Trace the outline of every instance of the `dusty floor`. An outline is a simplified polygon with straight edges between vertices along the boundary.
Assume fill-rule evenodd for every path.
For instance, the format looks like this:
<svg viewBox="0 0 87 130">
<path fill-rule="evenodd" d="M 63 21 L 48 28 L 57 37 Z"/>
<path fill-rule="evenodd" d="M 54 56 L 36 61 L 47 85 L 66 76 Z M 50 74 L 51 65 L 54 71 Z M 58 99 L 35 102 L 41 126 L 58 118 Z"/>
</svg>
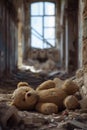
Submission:
<svg viewBox="0 0 87 130">
<path fill-rule="evenodd" d="M 84 125 L 87 123 L 87 110 L 83 110 L 79 109 L 78 110 L 72 111 L 65 110 L 57 114 L 48 115 L 44 115 L 36 112 L 20 111 L 18 111 L 18 114 L 21 119 L 21 122 L 19 124 L 15 124 L 14 121 L 11 123 L 16 125 L 11 125 L 7 127 L 3 128 L 1 123 L 0 130 L 8 129 L 6 130 L 49 130 L 47 129 L 54 130 L 87 130 L 87 126 Z M 66 73 L 62 73 L 58 72 L 54 73 L 50 73 L 49 75 L 43 74 L 31 73 L 30 71 L 18 70 L 17 71 L 12 73 L 11 75 L 5 76 L 4 77 L 0 79 L 0 103 L 3 103 L 10 104 L 11 102 L 12 93 L 16 87 L 18 82 L 21 81 L 26 81 L 34 88 L 36 88 L 39 84 L 48 79 L 53 79 L 54 77 L 58 77 L 62 79 L 66 79 L 66 78 L 74 76 L 73 75 L 74 74 L 70 75 Z"/>
</svg>

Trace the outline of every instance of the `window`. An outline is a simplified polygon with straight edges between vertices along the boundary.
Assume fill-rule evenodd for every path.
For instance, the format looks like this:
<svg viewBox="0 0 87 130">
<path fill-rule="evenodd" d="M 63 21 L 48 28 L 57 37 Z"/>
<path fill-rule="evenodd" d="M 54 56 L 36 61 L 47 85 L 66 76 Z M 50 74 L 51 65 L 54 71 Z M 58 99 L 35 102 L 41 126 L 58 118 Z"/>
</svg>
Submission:
<svg viewBox="0 0 87 130">
<path fill-rule="evenodd" d="M 37 48 L 42 48 L 40 49 L 55 47 L 55 3 L 51 2 L 34 2 L 36 3 L 31 3 L 31 15 L 30 19 L 31 25 L 31 46 Z"/>
</svg>

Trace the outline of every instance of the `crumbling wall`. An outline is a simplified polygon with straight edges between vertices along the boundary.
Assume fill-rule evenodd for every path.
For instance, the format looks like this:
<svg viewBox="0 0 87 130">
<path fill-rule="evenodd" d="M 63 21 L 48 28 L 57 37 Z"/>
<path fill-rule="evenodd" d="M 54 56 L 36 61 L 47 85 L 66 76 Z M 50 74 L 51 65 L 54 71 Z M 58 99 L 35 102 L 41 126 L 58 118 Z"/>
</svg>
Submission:
<svg viewBox="0 0 87 130">
<path fill-rule="evenodd" d="M 23 0 L 21 0 L 18 7 L 18 66 L 19 68 L 22 64 L 23 60 L 24 49 L 25 45 L 23 44 L 25 44 L 24 35 L 24 31 L 25 27 L 24 29 L 25 19 L 24 8 L 24 4 Z"/>
<path fill-rule="evenodd" d="M 0 3 L 0 75 L 1 77 L 4 72 L 8 74 L 8 72 L 12 71 L 16 66 L 17 64 L 17 16 L 16 18 L 17 14 L 17 13 L 14 6 L 11 1 L 1 0 Z"/>
<path fill-rule="evenodd" d="M 76 70 L 78 67 L 78 45 L 79 47 L 78 42 L 78 7 L 79 1 L 77 0 L 78 1 L 72 0 L 66 0 L 68 1 L 61 0 L 61 11 L 60 24 L 62 28 L 60 40 L 60 44 L 61 60 L 61 64 L 62 68 L 71 73 L 71 72 L 76 71 Z"/>
<path fill-rule="evenodd" d="M 84 88 L 83 95 L 86 96 L 87 96 L 87 1 L 85 0 L 84 0 L 84 4 L 83 17 L 83 60 L 84 74 Z"/>
<path fill-rule="evenodd" d="M 83 36 L 83 14 L 84 2 L 81 0 L 79 0 L 79 5 L 78 18 L 78 40 L 79 48 L 78 49 L 79 53 L 78 57 L 79 59 L 78 63 L 79 62 L 78 66 L 81 67 L 82 67 L 82 42 L 83 38 L 82 40 Z"/>
<path fill-rule="evenodd" d="M 69 48 L 68 53 L 68 68 L 69 72 L 75 71 L 78 67 L 78 0 L 77 1 L 69 0 L 68 1 L 68 6 L 67 10 L 68 16 L 68 50 Z"/>
</svg>

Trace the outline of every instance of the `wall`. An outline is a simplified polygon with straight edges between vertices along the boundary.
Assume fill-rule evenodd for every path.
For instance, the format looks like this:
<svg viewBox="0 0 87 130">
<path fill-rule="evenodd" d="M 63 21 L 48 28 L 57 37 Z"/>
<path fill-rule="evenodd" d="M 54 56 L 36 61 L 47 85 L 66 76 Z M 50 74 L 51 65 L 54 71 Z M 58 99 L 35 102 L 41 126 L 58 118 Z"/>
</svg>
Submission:
<svg viewBox="0 0 87 130">
<path fill-rule="evenodd" d="M 18 44 L 17 37 L 17 23 L 16 14 L 17 16 L 16 12 L 17 13 L 15 9 L 14 8 L 14 7 L 11 2 L 9 3 L 8 1 L 2 0 L 0 2 L 0 76 L 3 76 L 1 75 L 5 73 L 6 74 L 7 74 L 13 70 L 17 65 L 17 42 Z"/>
<path fill-rule="evenodd" d="M 60 50 L 60 56 L 61 68 L 63 69 L 64 68 L 65 70 L 65 56 L 64 58 L 65 52 L 65 46 L 64 42 L 65 44 L 64 30 L 64 21 L 65 23 L 64 17 L 65 19 L 64 15 L 65 11 L 65 7 L 66 3 L 65 0 L 61 0 L 60 11 L 60 15 L 59 20 L 60 18 L 60 25 L 59 30 L 61 30 L 60 33 L 60 42 L 59 46 Z"/>
<path fill-rule="evenodd" d="M 25 30 L 26 26 L 25 25 L 25 19 L 26 21 L 24 11 L 24 5 L 23 0 L 20 1 L 20 6 L 18 8 L 18 67 L 22 67 L 21 66 L 23 62 L 23 58 L 25 53 L 25 49 L 26 43 L 25 45 L 26 42 L 24 38 Z"/>
<path fill-rule="evenodd" d="M 82 16 L 83 12 L 84 4 L 82 0 L 79 0 L 79 5 L 78 18 L 78 42 L 79 46 L 78 51 L 79 55 L 78 56 L 79 60 L 77 61 L 79 62 L 78 66 L 81 67 L 82 67 L 82 42 L 83 38 L 82 40 L 83 36 L 83 14 Z"/>
<path fill-rule="evenodd" d="M 83 17 L 83 61 L 84 75 L 84 86 L 83 85 L 82 90 L 84 87 L 83 93 L 84 96 L 87 96 L 87 1 L 85 0 L 84 0 L 84 4 Z"/>
<path fill-rule="evenodd" d="M 31 29 L 29 25 L 30 25 L 30 21 L 29 17 L 30 11 L 29 13 L 30 9 L 29 2 L 25 2 L 24 5 L 24 10 L 25 14 L 24 12 L 25 18 L 25 20 L 24 25 L 25 23 L 24 28 L 24 42 L 25 40 L 24 53 L 23 58 L 25 61 L 28 57 L 28 52 L 31 45 L 30 42 L 30 29 Z"/>
<path fill-rule="evenodd" d="M 69 72 L 75 71 L 78 67 L 78 0 L 77 1 L 73 1 L 73 0 L 72 1 L 68 0 L 68 45 L 69 51 L 68 49 L 69 53 L 68 51 L 69 54 L 68 65 L 69 63 L 68 68 Z"/>
<path fill-rule="evenodd" d="M 62 68 L 63 68 L 70 73 L 74 71 L 76 71 L 76 70 L 78 67 L 78 46 L 79 48 L 78 41 L 78 0 L 77 1 L 75 0 L 66 0 L 65 3 L 65 5 L 64 2 L 65 1 L 61 0 L 61 9 L 62 9 L 63 4 L 64 5 L 63 9 L 64 10 L 61 10 L 62 18 L 61 16 L 60 18 L 60 22 L 62 26 L 61 38 L 60 42 L 61 46 L 61 54 Z"/>
</svg>

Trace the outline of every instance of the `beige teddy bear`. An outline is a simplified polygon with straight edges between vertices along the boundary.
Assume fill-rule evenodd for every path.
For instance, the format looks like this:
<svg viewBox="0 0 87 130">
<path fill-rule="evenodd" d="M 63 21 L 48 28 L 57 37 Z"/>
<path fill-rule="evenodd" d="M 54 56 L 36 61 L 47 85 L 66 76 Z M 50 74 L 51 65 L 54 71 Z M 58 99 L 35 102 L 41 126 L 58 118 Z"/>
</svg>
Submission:
<svg viewBox="0 0 87 130">
<path fill-rule="evenodd" d="M 70 79 L 66 80 L 63 82 L 60 80 L 58 78 L 58 82 L 59 81 L 61 82 L 58 84 L 57 79 L 56 77 L 56 80 L 48 80 L 44 82 L 37 87 L 36 92 L 38 93 L 39 99 L 37 104 L 36 105 L 36 110 L 41 113 L 46 114 L 58 113 L 59 110 L 63 110 L 65 106 L 68 109 L 74 109 L 78 107 L 79 106 L 79 102 L 78 101 L 74 95 L 73 94 L 79 90 L 79 88 L 76 83 L 75 83 L 71 80 Z M 73 95 L 71 98 L 70 99 L 70 95 Z"/>
<path fill-rule="evenodd" d="M 12 104 L 16 106 L 18 109 L 23 110 L 30 110 L 35 109 L 39 112 L 44 114 L 48 114 L 57 113 L 65 108 L 70 109 L 74 109 L 78 108 L 79 104 L 79 102 L 75 96 L 74 95 L 79 89 L 78 85 L 71 80 L 69 79 L 62 82 L 61 80 L 56 78 L 57 79 L 52 80 L 48 80 L 42 83 L 34 90 L 28 83 L 24 82 L 19 82 L 16 89 L 13 94 L 13 99 Z"/>
<path fill-rule="evenodd" d="M 18 109 L 23 110 L 30 110 L 34 109 L 35 106 L 37 102 L 38 98 L 38 96 L 36 92 L 33 88 L 31 88 L 29 84 L 25 82 L 19 82 L 17 85 L 17 89 L 13 92 L 13 96 L 12 105 L 15 105 Z"/>
</svg>

